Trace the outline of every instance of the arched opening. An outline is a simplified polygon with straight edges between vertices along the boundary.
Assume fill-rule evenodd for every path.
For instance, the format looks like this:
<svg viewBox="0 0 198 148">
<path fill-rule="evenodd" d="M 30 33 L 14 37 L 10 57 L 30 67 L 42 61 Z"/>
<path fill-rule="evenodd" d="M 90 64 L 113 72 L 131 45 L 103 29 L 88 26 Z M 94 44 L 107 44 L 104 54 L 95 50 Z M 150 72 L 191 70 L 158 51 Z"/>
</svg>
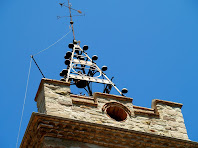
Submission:
<svg viewBox="0 0 198 148">
<path fill-rule="evenodd" d="M 127 118 L 127 114 L 124 109 L 120 108 L 122 107 L 115 106 L 111 106 L 107 108 L 106 111 L 106 112 L 109 116 L 117 121 L 123 121 Z"/>
</svg>

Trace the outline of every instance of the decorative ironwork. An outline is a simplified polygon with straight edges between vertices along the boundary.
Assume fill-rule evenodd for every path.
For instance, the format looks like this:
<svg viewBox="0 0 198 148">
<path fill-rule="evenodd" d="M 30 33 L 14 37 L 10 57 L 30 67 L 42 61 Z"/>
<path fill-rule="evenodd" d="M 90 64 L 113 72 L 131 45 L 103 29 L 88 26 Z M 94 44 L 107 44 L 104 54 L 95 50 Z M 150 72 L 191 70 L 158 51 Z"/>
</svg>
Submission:
<svg viewBox="0 0 198 148">
<path fill-rule="evenodd" d="M 82 12 L 71 7 L 72 6 L 69 2 L 69 0 L 68 1 L 68 5 L 67 7 L 64 3 L 60 3 L 61 7 L 65 7 L 69 8 L 70 15 L 68 16 L 62 16 L 65 17 L 70 17 L 70 24 L 72 29 L 73 35 L 73 43 L 71 43 L 67 46 L 73 51 L 68 51 L 64 57 L 65 59 L 65 63 L 67 66 L 67 68 L 63 70 L 60 74 L 63 78 L 61 79 L 62 81 L 71 82 L 71 84 L 75 84 L 78 88 L 84 88 L 91 97 L 92 95 L 92 83 L 100 83 L 105 85 L 104 88 L 103 92 L 109 94 L 113 86 L 121 96 L 122 95 L 127 91 L 120 91 L 112 81 L 113 78 L 109 79 L 104 72 L 105 71 L 107 70 L 107 66 L 103 66 L 101 69 L 97 66 L 96 62 L 98 58 L 98 56 L 97 55 L 93 55 L 91 59 L 85 51 L 88 50 L 88 46 L 84 45 L 82 49 L 80 46 L 80 41 L 75 40 L 74 30 L 72 16 L 71 12 L 72 10 L 82 14 Z M 59 15 L 57 18 L 61 18 Z"/>
</svg>

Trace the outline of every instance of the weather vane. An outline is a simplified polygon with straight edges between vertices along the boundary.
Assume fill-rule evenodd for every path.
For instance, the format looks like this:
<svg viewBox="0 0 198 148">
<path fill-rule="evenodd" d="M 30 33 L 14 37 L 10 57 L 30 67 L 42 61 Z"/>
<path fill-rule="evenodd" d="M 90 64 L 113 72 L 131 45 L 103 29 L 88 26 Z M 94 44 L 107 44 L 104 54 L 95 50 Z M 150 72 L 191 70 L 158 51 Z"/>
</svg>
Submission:
<svg viewBox="0 0 198 148">
<path fill-rule="evenodd" d="M 104 88 L 103 93 L 107 93 L 109 94 L 113 86 L 116 90 L 117 90 L 119 94 L 124 96 L 123 94 L 128 92 L 127 88 L 123 88 L 121 92 L 112 81 L 113 80 L 113 76 L 110 80 L 105 73 L 106 69 L 107 71 L 107 66 L 102 66 L 101 70 L 97 65 L 96 62 L 98 58 L 98 56 L 97 55 L 93 55 L 91 59 L 86 52 L 88 50 L 88 46 L 84 45 L 82 49 L 80 46 L 80 42 L 75 39 L 74 29 L 73 25 L 74 23 L 72 19 L 73 16 L 83 16 L 82 12 L 79 10 L 74 9 L 70 6 L 72 6 L 69 2 L 69 0 L 68 1 L 68 6 L 63 3 L 60 3 L 61 7 L 65 7 L 69 8 L 69 11 L 70 15 L 68 16 L 61 16 L 63 17 L 58 16 L 58 19 L 64 17 L 70 17 L 70 24 L 72 29 L 73 35 L 73 43 L 71 43 L 67 46 L 72 50 L 66 53 L 64 57 L 65 59 L 65 65 L 68 67 L 60 72 L 60 76 L 63 77 L 60 81 L 65 81 L 70 83 L 72 85 L 76 85 L 77 88 L 81 88 L 85 90 L 88 94 L 89 96 L 93 96 L 92 89 L 92 82 L 97 83 L 104 84 Z M 81 14 L 82 15 L 72 15 L 71 12 L 72 10 L 77 12 Z"/>
<path fill-rule="evenodd" d="M 64 4 L 66 3 L 59 3 L 61 7 L 65 7 L 69 9 L 69 16 L 57 16 L 57 20 L 58 19 L 65 17 L 70 17 L 70 23 L 72 30 L 73 34 L 73 38 L 75 41 L 74 27 L 73 28 L 74 21 L 73 23 L 72 17 L 77 16 L 85 16 L 85 14 L 81 14 L 83 13 L 79 10 L 77 10 L 73 8 L 72 7 L 71 2 L 70 4 L 69 0 L 68 1 L 68 6 Z M 71 11 L 73 11 L 71 10 L 78 12 L 80 14 L 82 15 L 72 15 Z"/>
</svg>

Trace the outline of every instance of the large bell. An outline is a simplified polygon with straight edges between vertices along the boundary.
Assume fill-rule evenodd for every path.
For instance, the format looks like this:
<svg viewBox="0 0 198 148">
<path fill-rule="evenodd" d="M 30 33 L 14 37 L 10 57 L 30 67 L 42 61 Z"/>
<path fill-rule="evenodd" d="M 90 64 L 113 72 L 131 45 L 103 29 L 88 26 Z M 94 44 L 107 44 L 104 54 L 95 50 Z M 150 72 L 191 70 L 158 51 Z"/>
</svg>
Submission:
<svg viewBox="0 0 198 148">
<path fill-rule="evenodd" d="M 83 80 L 77 80 L 76 79 L 75 84 L 78 88 L 82 88 L 86 87 L 87 83 L 87 81 Z"/>
</svg>

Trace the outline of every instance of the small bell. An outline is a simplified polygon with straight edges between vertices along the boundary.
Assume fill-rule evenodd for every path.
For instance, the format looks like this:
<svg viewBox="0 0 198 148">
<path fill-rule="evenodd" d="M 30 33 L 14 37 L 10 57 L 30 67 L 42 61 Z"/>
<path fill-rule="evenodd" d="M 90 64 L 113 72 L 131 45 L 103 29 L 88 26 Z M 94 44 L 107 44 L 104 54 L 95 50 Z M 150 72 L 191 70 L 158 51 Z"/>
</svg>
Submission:
<svg viewBox="0 0 198 148">
<path fill-rule="evenodd" d="M 66 81 L 65 78 L 61 78 L 60 81 Z"/>
<path fill-rule="evenodd" d="M 65 62 L 66 65 L 69 65 L 70 64 L 70 60 L 68 59 L 66 59 Z"/>
<path fill-rule="evenodd" d="M 107 70 L 107 66 L 102 66 L 102 71 L 106 71 Z"/>
<path fill-rule="evenodd" d="M 73 43 L 71 43 L 67 46 L 72 49 L 74 47 Z"/>
<path fill-rule="evenodd" d="M 73 44 L 77 44 L 79 42 L 77 40 L 73 40 Z"/>
<path fill-rule="evenodd" d="M 98 56 L 97 55 L 93 55 L 92 58 L 93 62 L 94 61 L 98 59 Z"/>
<path fill-rule="evenodd" d="M 65 59 L 69 59 L 71 57 L 72 53 L 73 52 L 68 51 L 64 57 Z"/>
<path fill-rule="evenodd" d="M 122 93 L 127 93 L 128 91 L 128 89 L 127 88 L 123 88 L 122 91 Z"/>
<path fill-rule="evenodd" d="M 83 48 L 84 51 L 88 50 L 88 46 L 86 45 L 84 45 Z"/>
</svg>

